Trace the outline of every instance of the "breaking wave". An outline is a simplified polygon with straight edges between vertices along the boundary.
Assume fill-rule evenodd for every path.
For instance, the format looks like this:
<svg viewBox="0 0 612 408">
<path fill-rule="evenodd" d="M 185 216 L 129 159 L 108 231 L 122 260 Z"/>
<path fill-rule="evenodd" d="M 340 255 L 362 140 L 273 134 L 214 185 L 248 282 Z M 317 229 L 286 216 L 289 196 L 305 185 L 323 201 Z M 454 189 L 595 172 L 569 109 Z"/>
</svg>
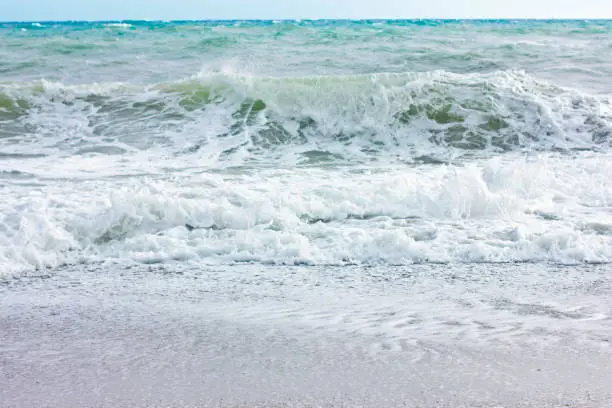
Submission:
<svg viewBox="0 0 612 408">
<path fill-rule="evenodd" d="M 376 160 L 398 157 L 406 161 L 425 156 L 435 160 L 446 155 L 495 154 L 519 149 L 544 150 L 602 149 L 610 146 L 612 139 L 612 103 L 608 97 L 589 95 L 542 81 L 520 71 L 502 71 L 486 74 L 457 74 L 441 71 L 417 73 L 384 73 L 352 76 L 260 77 L 232 72 L 202 72 L 182 81 L 141 86 L 109 83 L 72 85 L 43 81 L 32 83 L 0 83 L 0 148 L 7 153 L 22 153 L 19 147 L 26 139 L 37 154 L 94 152 L 102 154 L 115 154 L 157 148 L 176 155 L 204 152 L 218 158 L 257 161 L 295 157 L 308 161 Z"/>
</svg>

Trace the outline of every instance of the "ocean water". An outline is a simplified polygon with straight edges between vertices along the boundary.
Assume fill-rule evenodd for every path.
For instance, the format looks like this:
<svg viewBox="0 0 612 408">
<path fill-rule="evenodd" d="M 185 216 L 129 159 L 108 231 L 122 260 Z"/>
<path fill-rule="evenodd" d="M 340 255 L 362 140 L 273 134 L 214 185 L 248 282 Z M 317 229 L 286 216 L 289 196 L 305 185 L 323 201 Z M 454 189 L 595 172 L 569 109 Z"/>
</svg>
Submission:
<svg viewBox="0 0 612 408">
<path fill-rule="evenodd" d="M 612 22 L 608 21 L 320 21 L 92 22 L 0 23 L 0 328 L 0 377 L 7 406 L 224 406 L 229 403 L 269 406 L 407 406 L 606 406 L 610 402 L 612 313 Z"/>
<path fill-rule="evenodd" d="M 67 264 L 105 262 L 121 264 L 184 262 L 211 264 L 404 265 L 419 263 L 519 262 L 606 263 L 612 261 L 612 122 L 611 77 L 612 22 L 482 21 L 231 21 L 227 22 L 3 23 L 0 27 L 0 273 L 9 274 Z"/>
</svg>

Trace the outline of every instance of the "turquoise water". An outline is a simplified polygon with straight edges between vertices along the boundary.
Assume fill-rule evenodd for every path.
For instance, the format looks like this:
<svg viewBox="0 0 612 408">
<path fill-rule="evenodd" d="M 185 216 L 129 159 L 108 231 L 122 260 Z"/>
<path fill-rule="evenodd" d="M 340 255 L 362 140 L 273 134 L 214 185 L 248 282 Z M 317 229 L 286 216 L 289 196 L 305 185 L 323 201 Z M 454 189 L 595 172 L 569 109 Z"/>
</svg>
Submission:
<svg viewBox="0 0 612 408">
<path fill-rule="evenodd" d="M 330 264 L 402 264 L 430 262 L 609 262 L 612 256 L 610 153 L 612 138 L 612 22 L 608 21 L 320 21 L 88 22 L 0 23 L 0 178 L 6 199 L 1 205 L 0 254 L 5 271 L 111 259 L 117 262 L 164 262 Z"/>
<path fill-rule="evenodd" d="M 34 80 L 42 78 L 70 83 L 88 83 L 94 81 L 125 81 L 143 84 L 177 80 L 196 73 L 206 67 L 232 66 L 239 71 L 262 75 L 283 76 L 365 74 L 381 72 L 420 72 L 443 70 L 458 73 L 478 73 L 515 69 L 537 74 L 544 79 L 562 79 L 562 84 L 604 92 L 611 90 L 604 79 L 611 73 L 609 52 L 611 45 L 612 22 L 608 21 L 449 21 L 422 20 L 408 21 L 321 21 L 144 22 L 140 21 L 114 22 L 26 23 L 4 23 L 0 27 L 2 41 L 0 71 L 6 80 Z"/>
</svg>

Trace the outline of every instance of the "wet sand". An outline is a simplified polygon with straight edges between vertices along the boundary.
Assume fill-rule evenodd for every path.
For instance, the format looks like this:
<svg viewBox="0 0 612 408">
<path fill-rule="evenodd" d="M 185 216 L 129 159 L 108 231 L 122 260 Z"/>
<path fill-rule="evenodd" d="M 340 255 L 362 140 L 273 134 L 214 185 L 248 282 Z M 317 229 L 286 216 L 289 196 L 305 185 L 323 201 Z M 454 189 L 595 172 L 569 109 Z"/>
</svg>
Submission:
<svg viewBox="0 0 612 408">
<path fill-rule="evenodd" d="M 501 331 L 511 322 L 501 323 L 508 309 L 472 310 L 472 317 L 497 335 L 474 335 L 443 297 L 427 306 L 432 315 L 448 315 L 446 334 L 425 318 L 402 327 L 396 319 L 419 304 L 413 293 L 406 293 L 406 302 L 386 303 L 387 315 L 374 308 L 386 297 L 376 298 L 373 291 L 377 284 L 349 282 L 345 292 L 333 288 L 334 271 L 314 272 L 308 268 L 246 268 L 239 276 L 230 276 L 231 270 L 188 271 L 148 270 L 64 270 L 48 276 L 5 280 L 0 286 L 0 407 L 471 407 L 612 407 L 612 352 L 609 347 L 610 317 L 603 315 L 611 300 L 599 297 L 610 288 L 605 269 L 558 273 L 558 286 L 568 294 L 564 305 L 553 288 L 541 289 L 540 296 L 563 312 L 516 313 L 516 321 L 540 319 L 532 331 Z M 461 295 L 448 286 L 451 297 L 465 299 L 465 295 L 480 287 L 481 293 L 492 293 L 504 284 L 479 281 L 473 287 L 463 283 Z M 387 273 L 397 279 L 379 287 L 391 299 L 410 285 L 400 289 L 396 272 Z M 286 283 L 302 277 L 299 293 L 288 289 Z M 357 312 L 360 306 L 378 317 L 369 320 Z M 534 287 L 542 288 L 540 279 L 526 271 Z M 514 291 L 508 286 L 505 299 L 515 300 Z M 588 302 L 599 311 L 588 314 L 584 310 Z M 438 294 L 432 285 L 430 296 Z M 422 299 L 428 294 L 420 287 Z M 513 270 L 517 282 L 522 278 Z M 346 311 L 340 318 L 336 310 Z"/>
</svg>

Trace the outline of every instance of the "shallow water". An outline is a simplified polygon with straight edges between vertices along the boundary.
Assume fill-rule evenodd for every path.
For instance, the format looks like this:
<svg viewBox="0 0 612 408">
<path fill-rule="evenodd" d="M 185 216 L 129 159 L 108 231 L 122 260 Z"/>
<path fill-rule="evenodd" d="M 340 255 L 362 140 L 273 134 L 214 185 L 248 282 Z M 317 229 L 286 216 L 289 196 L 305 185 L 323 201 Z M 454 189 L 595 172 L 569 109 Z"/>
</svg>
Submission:
<svg viewBox="0 0 612 408">
<path fill-rule="evenodd" d="M 349 267 L 276 267 L 248 266 L 189 268 L 179 265 L 147 266 L 124 269 L 94 266 L 56 270 L 52 275 L 12 278 L 0 284 L 1 312 L 0 354 L 2 362 L 0 395 L 7 407 L 53 406 L 174 407 L 292 406 L 553 407 L 603 407 L 612 401 L 609 386 L 612 375 L 610 352 L 612 282 L 606 266 L 570 267 L 527 264 L 507 265 L 478 264 L 469 266 Z"/>
</svg>

